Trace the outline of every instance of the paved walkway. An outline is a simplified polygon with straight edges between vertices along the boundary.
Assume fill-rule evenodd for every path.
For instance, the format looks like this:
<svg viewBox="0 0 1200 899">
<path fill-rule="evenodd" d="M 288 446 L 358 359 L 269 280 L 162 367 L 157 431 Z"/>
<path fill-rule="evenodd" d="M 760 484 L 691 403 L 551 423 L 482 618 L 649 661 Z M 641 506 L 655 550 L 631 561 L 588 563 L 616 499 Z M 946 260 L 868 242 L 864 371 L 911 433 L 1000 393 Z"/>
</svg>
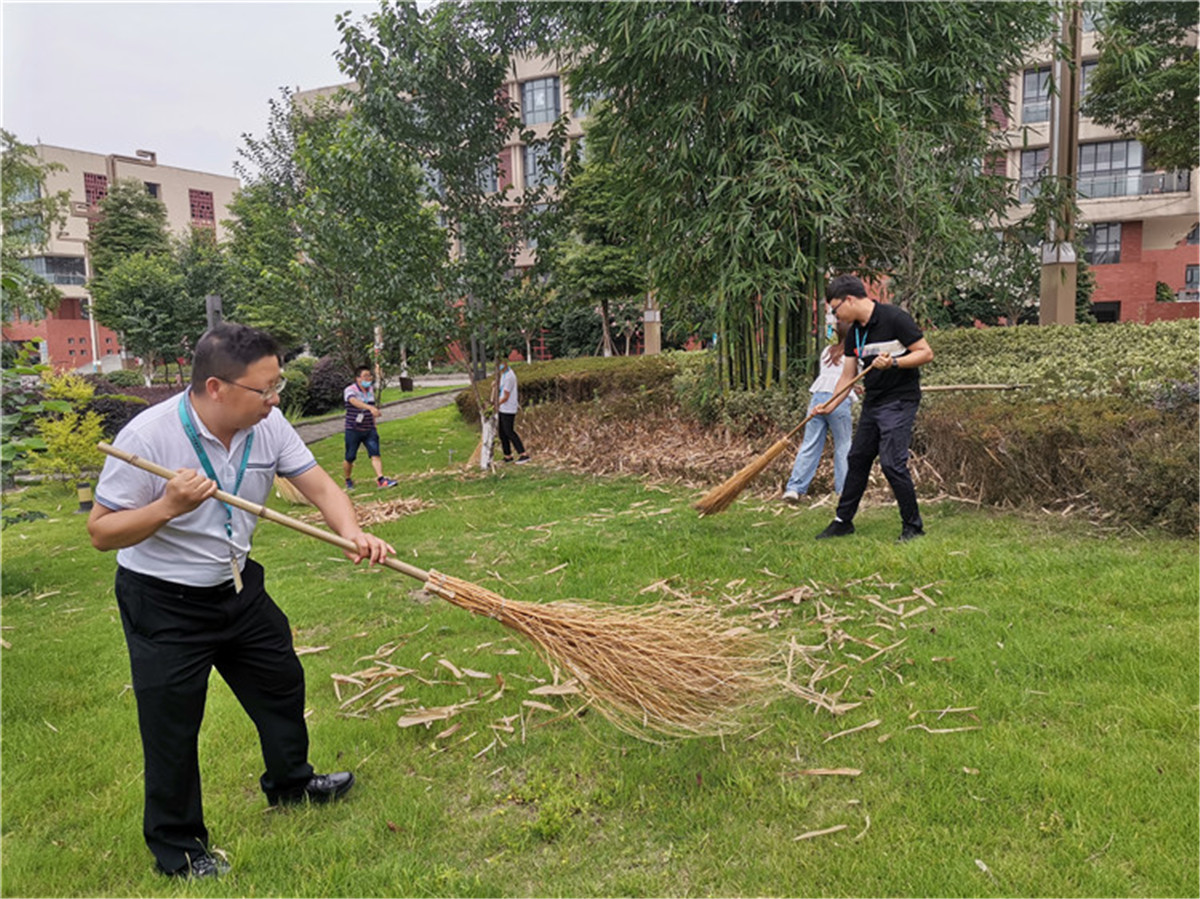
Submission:
<svg viewBox="0 0 1200 899">
<path fill-rule="evenodd" d="M 389 402 L 383 404 L 381 421 L 397 420 L 452 404 L 456 396 L 467 384 L 454 384 L 448 381 L 443 392 Z M 342 434 L 344 429 L 345 414 L 340 412 L 325 419 L 296 425 L 296 430 L 307 445 L 331 436 Z M 423 379 L 416 379 L 414 386 L 443 386 L 439 382 Z"/>
</svg>

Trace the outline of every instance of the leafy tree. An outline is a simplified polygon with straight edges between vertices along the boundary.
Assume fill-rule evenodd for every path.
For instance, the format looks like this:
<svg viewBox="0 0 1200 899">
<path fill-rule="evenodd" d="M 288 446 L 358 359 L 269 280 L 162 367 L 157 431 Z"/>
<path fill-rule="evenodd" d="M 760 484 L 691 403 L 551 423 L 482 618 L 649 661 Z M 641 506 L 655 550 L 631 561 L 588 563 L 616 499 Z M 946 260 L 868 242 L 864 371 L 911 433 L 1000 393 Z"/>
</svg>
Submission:
<svg viewBox="0 0 1200 899">
<path fill-rule="evenodd" d="M 586 133 L 586 148 L 582 165 L 571 169 L 563 194 L 565 222 L 572 236 L 564 242 L 554 264 L 557 285 L 564 295 L 589 305 L 600 305 L 601 311 L 603 356 L 613 355 L 613 342 L 610 330 L 610 307 L 614 302 L 631 298 L 645 291 L 647 282 L 637 238 L 640 229 L 623 208 L 622 195 L 632 187 L 621 180 L 620 168 L 607 156 L 612 146 L 605 127 L 609 120 L 602 103 L 591 107 L 591 123 Z"/>
<path fill-rule="evenodd" d="M 533 234 L 535 214 L 547 201 L 550 185 L 536 186 L 517 198 L 508 191 L 491 191 L 490 175 L 496 172 L 501 153 L 515 132 L 525 144 L 540 147 L 554 159 L 561 146 L 561 124 L 550 141 L 535 141 L 531 132 L 522 129 L 515 104 L 503 89 L 510 63 L 512 16 L 506 6 L 446 1 L 421 11 L 415 4 L 385 4 L 361 25 L 341 16 L 342 50 L 337 54 L 342 68 L 360 87 L 351 100 L 367 122 L 405 158 L 421 162 L 426 172 L 427 198 L 441 213 L 455 252 L 443 256 L 439 284 L 444 303 L 460 312 L 459 334 L 495 344 L 502 333 L 512 329 L 504 311 L 519 281 L 511 275 L 523 240 Z"/>
<path fill-rule="evenodd" d="M 302 120 L 290 93 L 282 88 L 280 98 L 270 100 L 266 135 L 260 139 L 245 133 L 234 168 L 245 184 L 230 204 L 232 219 L 224 223 L 231 237 L 227 245 L 227 315 L 272 334 L 283 346 L 296 346 L 314 339 L 315 312 L 310 304 L 303 266 L 298 264 L 298 233 L 292 214 L 303 202 L 303 179 L 295 156 L 296 132 Z"/>
<path fill-rule="evenodd" d="M 197 333 L 185 288 L 184 278 L 172 257 L 160 255 L 150 256 L 133 254 L 117 262 L 93 289 L 93 313 L 99 322 L 122 333 L 126 348 L 143 359 L 143 373 L 147 387 L 151 384 L 156 359 L 172 359 L 187 351 L 184 340 L 194 340 Z"/>
<path fill-rule="evenodd" d="M 1193 2 L 1145 2 L 1141 0 L 1115 0 L 1104 4 L 1098 45 L 1100 54 L 1095 71 L 1090 76 L 1082 112 L 1101 124 L 1118 129 L 1122 134 L 1139 140 L 1144 146 L 1148 162 L 1161 168 L 1191 170 L 1200 156 L 1200 68 L 1197 64 L 1197 33 L 1200 22 L 1200 6 Z"/>
<path fill-rule="evenodd" d="M 215 230 L 206 228 L 190 228 L 186 236 L 174 241 L 173 256 L 182 279 L 183 295 L 177 309 L 177 319 L 172 325 L 179 334 L 180 350 L 176 357 L 190 358 L 195 342 L 207 328 L 206 297 L 211 294 L 224 297 L 228 280 L 226 255 L 216 240 Z"/>
<path fill-rule="evenodd" d="M 33 350 L 27 347 L 21 349 L 11 361 L 6 359 L 2 372 L 2 389 L 0 396 L 3 414 L 0 420 L 0 472 L 4 486 L 12 484 L 14 470 L 27 462 L 31 456 L 46 449 L 45 440 L 37 434 L 36 422 L 49 413 L 65 413 L 71 410 L 70 402 L 59 399 L 44 398 L 39 387 L 39 377 L 50 371 L 50 366 L 42 364 L 34 365 L 31 361 Z"/>
<path fill-rule="evenodd" d="M 419 167 L 399 154 L 354 108 L 344 113 L 317 108 L 297 134 L 296 161 L 305 185 L 302 202 L 292 210 L 308 295 L 324 340 L 344 364 L 354 367 L 367 357 L 377 325 L 383 329 L 386 347 L 393 347 L 392 360 L 402 344 L 413 348 L 442 338 L 446 306 L 436 295 L 434 271 L 445 252 L 445 239 L 432 209 L 422 205 L 423 178 Z"/>
<path fill-rule="evenodd" d="M 111 186 L 107 196 L 99 202 L 100 218 L 93 227 L 89 243 L 93 272 L 93 277 L 89 287 L 93 289 L 122 261 L 133 255 L 154 256 L 170 256 L 171 242 L 167 226 L 167 209 L 162 201 L 148 194 L 143 183 L 135 179 L 121 179 Z"/>
<path fill-rule="evenodd" d="M 728 387 L 771 385 L 786 378 L 793 363 L 816 359 L 816 327 L 827 271 L 837 268 L 873 274 L 897 270 L 931 219 L 944 225 L 936 236 L 975 240 L 953 217 L 983 221 L 996 210 L 994 194 L 967 189 L 938 195 L 935 173 L 915 173 L 909 189 L 897 182 L 896 137 L 908 134 L 909 159 L 915 166 L 951 165 L 986 146 L 994 98 L 1007 98 L 1007 79 L 1031 45 L 1049 33 L 1049 3 L 749 3 L 731 2 L 525 5 L 518 8 L 528 27 L 568 60 L 573 95 L 605 95 L 613 111 L 615 156 L 633 186 L 624 199 L 644 230 L 651 284 L 662 293 L 707 297 L 716 314 L 723 383 Z M 911 202 L 913 222 L 890 235 L 875 227 L 887 217 L 889 197 Z M 945 266 L 970 254 L 954 253 Z"/>
<path fill-rule="evenodd" d="M 10 132 L 0 129 L 0 230 L 4 236 L 0 244 L 0 320 L 9 321 L 17 308 L 29 313 L 39 309 L 55 310 L 61 296 L 55 287 L 26 267 L 21 261 L 45 247 L 53 230 L 64 227 L 70 199 L 68 190 L 48 194 L 45 186 L 47 174 L 64 169 L 62 164 L 41 162 L 32 147 L 21 143 Z"/>
</svg>

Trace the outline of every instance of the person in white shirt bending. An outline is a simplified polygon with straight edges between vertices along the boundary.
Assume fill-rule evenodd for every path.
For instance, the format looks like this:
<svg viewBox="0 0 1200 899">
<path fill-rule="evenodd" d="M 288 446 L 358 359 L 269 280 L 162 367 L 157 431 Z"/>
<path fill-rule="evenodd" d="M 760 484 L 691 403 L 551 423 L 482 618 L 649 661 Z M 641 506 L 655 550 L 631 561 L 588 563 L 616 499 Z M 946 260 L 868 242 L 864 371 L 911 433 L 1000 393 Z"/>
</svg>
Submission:
<svg viewBox="0 0 1200 899">
<path fill-rule="evenodd" d="M 510 463 L 514 461 L 512 451 L 514 447 L 519 456 L 516 460 L 516 464 L 524 464 L 530 461 L 522 441 L 515 429 L 515 418 L 519 408 L 519 395 L 517 379 L 507 361 L 501 361 L 498 366 L 498 372 L 500 376 L 498 405 L 499 421 L 499 429 L 504 461 Z"/>
<path fill-rule="evenodd" d="M 841 495 L 847 472 L 847 461 L 852 435 L 851 404 L 842 404 L 826 415 L 816 415 L 808 423 L 782 498 L 785 502 L 796 504 L 806 495 L 820 462 L 828 433 L 833 439 L 834 490 Z M 821 355 L 819 374 L 810 387 L 811 397 L 808 413 L 832 398 L 834 389 L 843 368 L 845 327 L 839 324 L 836 330 L 836 342 L 826 347 Z"/>
</svg>

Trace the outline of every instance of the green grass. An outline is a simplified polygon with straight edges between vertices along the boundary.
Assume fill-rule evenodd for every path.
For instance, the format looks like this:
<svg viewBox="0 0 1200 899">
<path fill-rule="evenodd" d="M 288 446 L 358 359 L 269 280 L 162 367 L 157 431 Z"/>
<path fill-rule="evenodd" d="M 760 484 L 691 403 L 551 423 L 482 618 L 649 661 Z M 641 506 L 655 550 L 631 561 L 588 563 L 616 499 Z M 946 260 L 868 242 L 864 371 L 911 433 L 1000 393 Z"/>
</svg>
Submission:
<svg viewBox="0 0 1200 899">
<path fill-rule="evenodd" d="M 40 509 L 52 519 L 12 525 L 3 532 L 2 675 L 3 896 L 783 895 L 978 896 L 1198 895 L 1198 573 L 1195 540 L 1103 536 L 1068 520 L 991 514 L 948 503 L 926 505 L 927 538 L 899 546 L 894 508 L 865 509 L 852 539 L 814 542 L 829 513 L 743 501 L 715 519 L 697 520 L 687 490 L 552 471 L 535 464 L 484 477 L 445 469 L 469 454 L 477 438 L 451 408 L 380 426 L 388 470 L 406 478 L 385 496 L 421 497 L 434 507 L 375 529 L 409 559 L 530 602 L 576 597 L 621 604 L 648 601 L 639 591 L 660 579 L 719 604 L 749 591 L 764 597 L 810 581 L 830 588 L 849 635 L 907 642 L 883 658 L 858 667 L 864 647 L 846 643 L 847 696 L 864 703 L 837 720 L 791 697 L 755 713 L 741 736 L 652 745 L 623 735 L 595 714 L 557 719 L 540 712 L 510 734 L 488 726 L 521 711 L 526 689 L 550 673 L 526 645 L 499 625 L 414 593 L 417 583 L 392 572 L 351 568 L 333 548 L 268 522 L 260 525 L 255 552 L 302 645 L 330 647 L 302 658 L 308 677 L 312 760 L 319 770 L 353 768 L 360 781 L 345 803 L 270 813 L 256 785 L 261 763 L 253 728 L 219 677 L 213 676 L 201 747 L 207 824 L 235 869 L 222 883 L 184 887 L 155 876 L 141 837 L 140 749 L 126 654 L 112 590 L 113 557 L 90 549 L 74 496 L 43 486 L 5 497 L 5 513 Z M 400 729 L 396 709 L 361 718 L 340 717 L 330 675 L 351 673 L 388 642 L 401 644 L 389 660 L 433 680 L 451 680 L 438 660 L 505 676 L 505 696 L 464 710 L 456 735 L 434 739 L 446 724 Z M 882 631 L 862 594 L 900 596 L 924 586 L 938 605 Z M 433 707 L 495 692 L 494 681 L 428 685 L 409 679 L 405 695 Z M 803 642 L 814 634 L 812 603 L 803 603 L 770 634 Z M 342 442 L 337 436 L 314 447 L 321 465 L 338 477 Z M 816 766 L 861 768 L 855 778 L 796 775 Z M 882 724 L 824 743 L 826 736 L 877 720 Z M 847 829 L 802 842 L 794 837 L 841 824 Z M 980 729 L 933 735 L 916 725 Z"/>
<path fill-rule="evenodd" d="M 403 392 L 397 387 L 390 387 L 385 390 L 383 397 L 383 401 L 385 405 L 430 395 L 442 393 L 463 388 L 449 388 L 445 386 L 417 387 L 411 391 Z M 304 416 L 289 417 L 289 421 L 294 425 L 302 424 L 338 418 L 344 415 L 344 409 L 336 409 L 323 413 Z"/>
</svg>

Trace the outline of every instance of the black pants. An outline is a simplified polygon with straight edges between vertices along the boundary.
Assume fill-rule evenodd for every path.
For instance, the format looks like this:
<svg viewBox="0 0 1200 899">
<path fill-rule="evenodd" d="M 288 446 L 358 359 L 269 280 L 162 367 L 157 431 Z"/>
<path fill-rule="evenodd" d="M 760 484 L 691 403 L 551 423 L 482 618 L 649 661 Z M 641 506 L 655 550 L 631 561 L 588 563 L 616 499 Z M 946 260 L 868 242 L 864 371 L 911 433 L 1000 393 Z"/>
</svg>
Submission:
<svg viewBox="0 0 1200 899">
<path fill-rule="evenodd" d="M 208 850 L 208 833 L 203 820 L 197 741 L 204 712 L 210 669 L 216 667 L 258 729 L 266 770 L 259 782 L 268 797 L 301 787 L 312 777 L 304 712 L 305 690 L 303 669 L 294 651 L 288 619 L 264 590 L 262 566 L 248 559 L 243 572 L 244 589 L 238 594 L 230 584 L 208 588 L 189 587 L 117 568 L 116 593 L 129 651 L 144 759 L 145 798 L 143 827 L 146 843 L 164 871 L 177 871 Z"/>
<path fill-rule="evenodd" d="M 876 404 L 864 404 L 848 455 L 848 471 L 835 516 L 843 522 L 850 522 L 856 513 L 865 489 L 874 459 L 878 456 L 881 468 L 897 500 L 903 525 L 923 528 L 915 490 L 908 467 L 909 449 L 914 421 L 920 399 L 905 399 Z"/>
<path fill-rule="evenodd" d="M 515 429 L 515 421 L 516 413 L 499 412 L 499 433 L 504 455 L 510 457 L 513 446 L 519 454 L 525 454 L 525 448 Z"/>
</svg>

